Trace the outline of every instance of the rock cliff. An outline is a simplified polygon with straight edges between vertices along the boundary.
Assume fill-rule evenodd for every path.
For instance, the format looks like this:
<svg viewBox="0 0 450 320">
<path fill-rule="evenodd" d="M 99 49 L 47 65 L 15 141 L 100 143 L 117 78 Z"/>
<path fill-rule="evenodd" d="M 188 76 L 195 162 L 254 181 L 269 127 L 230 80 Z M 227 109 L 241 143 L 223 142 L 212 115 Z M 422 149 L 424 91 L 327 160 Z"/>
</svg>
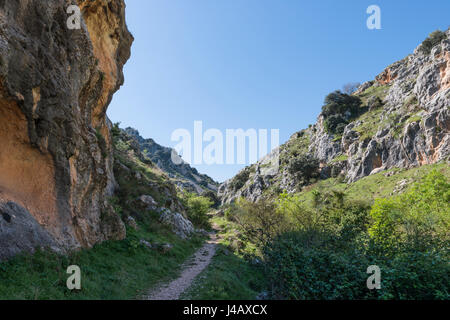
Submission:
<svg viewBox="0 0 450 320">
<path fill-rule="evenodd" d="M 450 30 L 433 34 L 440 36 L 426 41 L 430 48 L 425 48 L 424 42 L 416 48 L 414 53 L 386 68 L 375 80 L 364 83 L 350 96 L 337 92 L 327 98 L 328 102 L 319 116 L 316 124 L 293 135 L 288 142 L 279 148 L 279 157 L 276 151 L 261 161 L 241 171 L 237 176 L 221 185 L 218 193 L 223 203 L 229 203 L 239 197 L 245 197 L 254 202 L 266 195 L 276 194 L 284 190 L 291 192 L 297 191 L 315 179 L 341 176 L 349 182 L 353 182 L 361 178 L 392 167 L 407 168 L 414 167 L 446 160 L 450 154 Z M 275 158 L 280 167 L 276 173 L 267 174 L 265 169 Z M 314 161 L 317 161 L 317 172 L 312 172 L 314 167 Z"/>
<path fill-rule="evenodd" d="M 112 152 L 110 132 L 106 115 L 106 110 L 113 94 L 123 83 L 122 67 L 130 56 L 130 49 L 133 39 L 125 24 L 125 5 L 123 0 L 68 1 L 64 0 L 43 1 L 39 0 L 0 0 L 0 203 L 0 211 L 10 219 L 1 222 L 8 224 L 8 229 L 20 233 L 25 232 L 21 226 L 26 224 L 35 226 L 42 234 L 45 243 L 65 248 L 89 247 L 98 242 L 108 239 L 122 239 L 125 235 L 124 225 L 108 203 L 107 198 L 113 193 L 115 185 L 112 167 Z M 81 29 L 70 30 L 67 26 L 69 15 L 66 10 L 71 4 L 78 4 L 81 11 Z M 34 242 L 25 237 L 4 238 L 8 235 L 1 229 L 0 244 L 7 240 L 12 248 L 17 241 L 31 242 L 18 244 L 22 248 L 31 248 Z M 0 258 L 11 256 L 10 252 L 0 249 Z"/>
</svg>

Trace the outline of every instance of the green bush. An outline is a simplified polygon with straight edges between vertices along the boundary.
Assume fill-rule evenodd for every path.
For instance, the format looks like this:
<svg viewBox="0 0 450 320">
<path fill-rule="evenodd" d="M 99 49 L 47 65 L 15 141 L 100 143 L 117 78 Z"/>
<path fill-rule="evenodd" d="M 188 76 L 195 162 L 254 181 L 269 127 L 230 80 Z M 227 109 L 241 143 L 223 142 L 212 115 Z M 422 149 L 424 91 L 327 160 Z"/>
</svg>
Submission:
<svg viewBox="0 0 450 320">
<path fill-rule="evenodd" d="M 322 108 L 322 114 L 324 117 L 324 123 L 325 129 L 328 133 L 333 134 L 342 134 L 346 125 L 348 124 L 351 119 L 356 117 L 359 113 L 362 102 L 359 97 L 346 94 L 340 91 L 336 91 L 329 94 L 325 99 L 325 104 Z"/>
<path fill-rule="evenodd" d="M 386 199 L 377 200 L 373 206 L 347 199 L 345 193 L 339 191 L 327 192 L 313 191 L 310 205 L 306 204 L 299 195 L 282 194 L 277 201 L 276 212 L 287 221 L 285 231 L 276 233 L 263 249 L 266 276 L 270 284 L 272 298 L 283 299 L 450 299 L 450 243 L 449 239 L 450 211 L 450 184 L 444 175 L 435 170 L 430 173 L 403 194 Z M 378 265 L 381 270 L 381 290 L 368 290 L 366 284 L 367 277 L 366 270 L 369 265 Z"/>
<path fill-rule="evenodd" d="M 318 159 L 309 154 L 302 154 L 299 156 L 291 159 L 288 164 L 288 170 L 295 178 L 297 182 L 303 183 L 307 183 L 313 178 L 317 178 L 319 175 L 319 166 L 320 164 Z"/>
<path fill-rule="evenodd" d="M 333 248 L 329 235 L 325 234 L 318 235 L 316 231 L 299 231 L 294 233 L 287 233 L 277 239 L 265 250 L 267 276 L 271 284 L 272 290 L 272 298 L 279 299 L 298 299 L 302 300 L 317 299 L 357 299 L 365 296 L 368 292 L 366 285 L 367 276 L 365 272 L 369 263 L 364 255 L 355 250 L 344 251 Z M 312 238 L 320 238 L 324 240 L 312 246 L 306 246 L 305 243 Z"/>
<path fill-rule="evenodd" d="M 189 193 L 185 195 L 183 201 L 184 205 L 187 210 L 188 218 L 195 226 L 208 229 L 210 228 L 209 218 L 207 214 L 210 210 L 213 204 L 213 202 L 207 197 L 199 196 Z"/>
<path fill-rule="evenodd" d="M 250 174 L 250 169 L 247 167 L 244 169 L 235 176 L 232 180 L 230 184 L 233 190 L 236 191 L 237 191 L 243 187 L 249 178 Z"/>
<path fill-rule="evenodd" d="M 289 229 L 288 221 L 284 215 L 277 210 L 275 205 L 272 201 L 261 200 L 256 203 L 248 201 L 243 198 L 237 202 L 237 207 L 233 211 L 233 219 L 240 227 L 243 232 L 245 239 L 250 241 L 260 248 L 264 247 L 266 245 L 276 237 Z"/>
<path fill-rule="evenodd" d="M 450 241 L 450 235 L 449 231 L 450 223 L 450 184 L 442 174 L 434 170 L 425 177 L 420 182 L 415 184 L 409 192 L 387 199 L 377 199 L 370 213 L 373 223 L 369 231 L 370 235 L 385 252 L 392 252 L 396 250 L 401 246 L 410 246 L 416 248 L 416 250 L 426 250 L 431 246 L 441 243 Z"/>
</svg>

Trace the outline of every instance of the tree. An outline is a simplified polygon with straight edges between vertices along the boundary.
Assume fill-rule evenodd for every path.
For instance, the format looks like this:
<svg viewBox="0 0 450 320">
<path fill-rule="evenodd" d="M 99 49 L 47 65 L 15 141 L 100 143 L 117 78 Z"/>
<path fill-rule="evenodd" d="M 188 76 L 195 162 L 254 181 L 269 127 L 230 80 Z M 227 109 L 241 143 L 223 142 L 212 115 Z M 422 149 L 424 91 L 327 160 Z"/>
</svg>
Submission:
<svg viewBox="0 0 450 320">
<path fill-rule="evenodd" d="M 295 176 L 297 181 L 308 182 L 312 178 L 316 178 L 319 174 L 319 166 L 320 164 L 318 159 L 313 156 L 309 154 L 303 154 L 290 160 L 288 166 L 288 172 Z"/>
<path fill-rule="evenodd" d="M 349 95 L 353 94 L 358 88 L 359 88 L 360 84 L 359 82 L 352 82 L 345 84 L 343 87 L 343 92 Z"/>
</svg>

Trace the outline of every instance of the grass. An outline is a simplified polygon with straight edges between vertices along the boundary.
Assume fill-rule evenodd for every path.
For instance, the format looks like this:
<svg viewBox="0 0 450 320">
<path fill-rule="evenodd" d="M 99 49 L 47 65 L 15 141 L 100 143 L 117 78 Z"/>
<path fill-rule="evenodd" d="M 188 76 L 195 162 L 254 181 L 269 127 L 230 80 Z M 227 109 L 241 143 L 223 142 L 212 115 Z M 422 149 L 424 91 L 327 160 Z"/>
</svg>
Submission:
<svg viewBox="0 0 450 320">
<path fill-rule="evenodd" d="M 139 298 L 160 281 L 164 279 L 170 280 L 178 275 L 180 265 L 201 246 L 203 239 L 196 237 L 189 241 L 179 239 L 168 231 L 161 228 L 158 233 L 146 231 L 129 231 L 127 239 L 122 241 L 110 241 L 97 245 L 91 249 L 84 249 L 65 256 L 45 251 L 38 251 L 33 256 L 29 254 L 18 256 L 9 261 L 0 263 L 0 300 L 18 299 L 58 300 L 79 300 L 118 299 L 123 300 Z M 78 265 L 81 269 L 81 290 L 69 291 L 66 286 L 66 281 L 69 276 L 66 271 L 69 265 Z M 139 245 L 139 240 L 144 238 L 152 243 L 170 243 L 175 246 L 167 253 L 151 250 Z"/>
<path fill-rule="evenodd" d="M 331 163 L 335 163 L 344 161 L 348 160 L 349 156 L 345 154 L 341 154 L 343 155 L 340 155 L 331 160 L 330 164 Z"/>
<path fill-rule="evenodd" d="M 199 276 L 190 288 L 182 295 L 181 299 L 204 300 L 254 300 L 260 292 L 262 292 L 267 285 L 263 273 L 263 267 L 259 264 L 251 263 L 257 257 L 252 254 L 254 247 L 247 243 L 239 250 L 235 246 L 236 242 L 242 240 L 239 240 L 233 223 L 229 222 L 224 218 L 218 217 L 214 217 L 213 222 L 223 230 L 219 233 L 220 239 L 217 251 L 211 263 Z"/>
<path fill-rule="evenodd" d="M 414 182 L 418 181 L 434 168 L 440 171 L 446 176 L 450 178 L 450 169 L 447 163 L 443 162 L 438 164 L 428 165 L 410 169 L 404 169 L 396 168 L 388 170 L 369 176 L 363 178 L 351 184 L 347 184 L 338 178 L 330 178 L 319 182 L 306 188 L 300 194 L 300 199 L 308 203 L 313 200 L 313 191 L 315 190 L 324 192 L 333 190 L 344 191 L 349 199 L 372 202 L 376 199 L 390 196 L 399 182 L 405 179 L 409 180 L 408 185 L 410 185 Z M 395 173 L 389 177 L 384 175 L 389 172 Z"/>
<path fill-rule="evenodd" d="M 389 85 L 378 85 L 380 86 L 373 85 L 357 96 L 362 100 L 364 106 L 365 105 L 366 105 L 368 100 L 373 96 L 375 96 L 379 98 L 383 101 L 387 94 L 389 89 Z"/>
</svg>

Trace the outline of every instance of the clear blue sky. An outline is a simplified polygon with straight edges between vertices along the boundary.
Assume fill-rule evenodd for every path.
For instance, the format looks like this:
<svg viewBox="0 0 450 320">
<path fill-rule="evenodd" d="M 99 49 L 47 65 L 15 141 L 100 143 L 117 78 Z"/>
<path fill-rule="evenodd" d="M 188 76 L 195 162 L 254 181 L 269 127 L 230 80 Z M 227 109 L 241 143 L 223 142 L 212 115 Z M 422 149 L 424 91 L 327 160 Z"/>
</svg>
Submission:
<svg viewBox="0 0 450 320">
<path fill-rule="evenodd" d="M 397 0 L 309 1 L 287 0 L 126 0 L 128 25 L 135 38 L 131 58 L 125 67 L 125 84 L 115 96 L 107 112 L 113 122 L 121 122 L 122 127 L 131 126 L 139 130 L 142 136 L 153 139 L 160 144 L 173 147 L 177 143 L 170 141 L 174 129 L 183 128 L 193 131 L 194 120 L 202 120 L 205 128 L 232 129 L 280 129 L 280 143 L 284 142 L 294 133 L 315 122 L 321 108 L 325 95 L 348 82 L 363 82 L 372 79 L 390 64 L 408 55 L 428 34 L 436 29 L 446 30 L 449 25 L 450 0 L 429 0 L 425 1 Z M 243 166 L 215 165 L 201 165 L 196 168 L 222 182 L 233 176 Z M 381 8 L 382 30 L 368 30 L 366 26 L 366 8 L 374 3 Z"/>
</svg>

